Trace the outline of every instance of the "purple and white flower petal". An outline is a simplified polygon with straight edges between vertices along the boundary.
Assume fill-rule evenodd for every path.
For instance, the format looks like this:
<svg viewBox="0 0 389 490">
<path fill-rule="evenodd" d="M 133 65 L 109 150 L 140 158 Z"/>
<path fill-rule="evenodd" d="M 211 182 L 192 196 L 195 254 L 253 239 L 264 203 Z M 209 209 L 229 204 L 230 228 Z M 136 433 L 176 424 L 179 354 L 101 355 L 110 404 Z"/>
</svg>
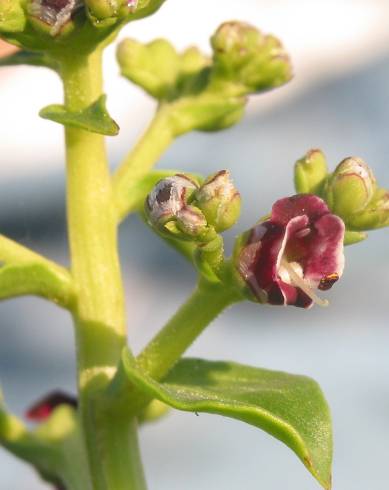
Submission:
<svg viewBox="0 0 389 490">
<path fill-rule="evenodd" d="M 327 302 L 318 297 L 315 289 L 327 290 L 342 276 L 344 266 L 343 243 L 345 226 L 342 220 L 331 213 L 323 200 L 316 196 L 300 194 L 277 201 L 273 206 L 270 218 L 252 228 L 248 233 L 247 239 L 240 251 L 237 266 L 240 274 L 258 301 L 275 305 L 291 305 L 307 308 L 315 303 L 325 306 Z"/>
</svg>

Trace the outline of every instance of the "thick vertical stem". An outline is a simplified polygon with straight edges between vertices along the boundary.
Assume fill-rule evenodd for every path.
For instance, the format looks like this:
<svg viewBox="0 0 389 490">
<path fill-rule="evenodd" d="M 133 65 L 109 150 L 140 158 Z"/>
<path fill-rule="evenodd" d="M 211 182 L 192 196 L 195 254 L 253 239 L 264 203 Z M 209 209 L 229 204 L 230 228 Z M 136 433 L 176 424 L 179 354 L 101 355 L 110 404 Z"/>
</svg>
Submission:
<svg viewBox="0 0 389 490">
<path fill-rule="evenodd" d="M 75 128 L 66 128 L 67 190 L 67 209 L 72 272 L 78 292 L 78 300 L 75 317 L 81 419 L 85 438 L 93 486 L 94 490 L 143 490 L 145 486 L 138 448 L 136 422 L 117 416 L 103 403 L 101 393 L 115 372 L 122 349 L 126 342 L 124 296 L 117 250 L 117 222 L 112 195 L 111 178 L 108 170 L 104 136 Z M 79 112 L 95 101 L 102 93 L 101 52 L 89 54 L 74 53 L 63 59 L 61 73 L 64 84 L 66 109 Z"/>
</svg>

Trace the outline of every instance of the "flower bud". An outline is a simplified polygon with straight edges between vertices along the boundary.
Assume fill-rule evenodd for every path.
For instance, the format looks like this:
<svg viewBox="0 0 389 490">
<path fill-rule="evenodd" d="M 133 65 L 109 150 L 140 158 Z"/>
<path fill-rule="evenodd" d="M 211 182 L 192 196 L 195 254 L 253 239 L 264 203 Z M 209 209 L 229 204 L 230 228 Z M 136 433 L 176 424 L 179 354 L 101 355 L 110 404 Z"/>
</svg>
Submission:
<svg viewBox="0 0 389 490">
<path fill-rule="evenodd" d="M 299 193 L 310 193 L 319 195 L 328 172 L 327 163 L 324 154 L 318 149 L 313 149 L 309 151 L 300 159 L 295 163 L 294 174 L 294 179 L 296 191 Z"/>
<path fill-rule="evenodd" d="M 214 75 L 215 79 L 235 82 L 245 87 L 245 91 L 254 92 L 273 88 L 283 84 L 290 80 L 292 76 L 290 61 L 288 56 L 279 40 L 272 36 L 265 36 L 251 25 L 240 22 L 228 22 L 221 25 L 211 39 L 211 43 L 214 51 Z"/>
<path fill-rule="evenodd" d="M 152 96 L 161 99 L 165 97 L 174 89 L 178 75 L 180 66 L 180 58 L 174 48 L 167 40 L 161 39 L 154 40 L 150 43 L 145 45 L 130 39 L 125 39 L 119 46 L 117 53 L 118 62 L 121 68 L 122 75 L 141 87 Z"/>
<path fill-rule="evenodd" d="M 348 224 L 351 229 L 359 231 L 370 230 L 389 226 L 389 192 L 385 189 L 377 189 L 372 199 L 366 208 L 359 212 L 352 215 L 348 221 Z"/>
<path fill-rule="evenodd" d="M 18 0 L 0 0 L 0 32 L 14 33 L 23 31 L 26 23 L 26 19 L 25 14 L 20 1 Z"/>
<path fill-rule="evenodd" d="M 193 206 L 186 206 L 177 212 L 177 222 L 176 220 L 177 227 L 180 231 L 189 237 L 198 238 L 202 238 L 207 232 L 208 228 L 208 224 L 206 218 L 200 210 Z"/>
<path fill-rule="evenodd" d="M 372 199 L 376 189 L 376 180 L 370 168 L 362 159 L 355 157 L 350 157 L 345 159 L 339 164 L 326 184 L 324 192 L 325 198 L 329 206 L 333 212 L 341 217 L 347 224 L 353 214 L 360 212 L 366 208 Z"/>
<path fill-rule="evenodd" d="M 208 223 L 214 227 L 217 232 L 221 232 L 227 230 L 235 224 L 240 215 L 241 201 L 240 195 L 234 185 L 230 177 L 230 173 L 226 170 L 222 170 L 210 176 L 206 180 L 194 194 L 194 201 L 196 205 L 203 213 Z"/>
<path fill-rule="evenodd" d="M 179 174 L 174 176 L 165 178 L 159 181 L 146 199 L 145 206 L 146 215 L 151 225 L 162 231 L 166 231 L 165 225 L 171 221 L 175 221 L 181 212 L 180 222 L 185 221 L 182 211 L 187 205 L 188 200 L 193 193 L 198 187 L 196 183 L 184 175 Z"/>
<path fill-rule="evenodd" d="M 75 26 L 73 19 L 74 15 L 83 9 L 83 0 L 33 0 L 28 3 L 27 9 L 30 16 L 30 20 L 36 30 L 54 37 L 60 34 L 66 34 L 73 30 Z"/>
</svg>

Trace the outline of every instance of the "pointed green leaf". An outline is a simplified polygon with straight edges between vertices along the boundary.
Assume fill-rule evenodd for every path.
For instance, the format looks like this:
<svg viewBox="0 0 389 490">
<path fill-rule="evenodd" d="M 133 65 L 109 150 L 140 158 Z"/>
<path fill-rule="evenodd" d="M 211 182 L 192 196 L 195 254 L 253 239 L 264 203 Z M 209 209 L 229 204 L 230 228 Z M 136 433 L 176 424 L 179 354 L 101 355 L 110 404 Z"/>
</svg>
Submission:
<svg viewBox="0 0 389 490">
<path fill-rule="evenodd" d="M 44 53 L 42 52 L 36 52 L 21 50 L 7 56 L 0 58 L 0 66 L 8 66 L 23 65 L 38 66 L 50 68 L 57 70 L 57 64 Z"/>
<path fill-rule="evenodd" d="M 42 109 L 39 114 L 42 118 L 51 120 L 69 127 L 73 127 L 83 129 L 88 131 L 111 136 L 117 135 L 119 132 L 119 127 L 115 121 L 110 116 L 106 108 L 106 96 L 102 95 L 92 104 L 82 111 L 72 112 L 68 111 L 63 105 L 51 105 Z"/>
<path fill-rule="evenodd" d="M 163 383 L 159 383 L 140 371 L 128 357 L 124 354 L 123 361 L 125 370 L 132 383 L 151 397 L 180 410 L 213 413 L 237 419 L 262 429 L 283 442 L 292 449 L 323 487 L 329 490 L 331 483 L 332 437 L 329 409 L 321 391 L 316 382 L 306 377 L 246 366 L 231 362 L 219 362 L 196 359 L 182 359 L 173 369 Z"/>
</svg>

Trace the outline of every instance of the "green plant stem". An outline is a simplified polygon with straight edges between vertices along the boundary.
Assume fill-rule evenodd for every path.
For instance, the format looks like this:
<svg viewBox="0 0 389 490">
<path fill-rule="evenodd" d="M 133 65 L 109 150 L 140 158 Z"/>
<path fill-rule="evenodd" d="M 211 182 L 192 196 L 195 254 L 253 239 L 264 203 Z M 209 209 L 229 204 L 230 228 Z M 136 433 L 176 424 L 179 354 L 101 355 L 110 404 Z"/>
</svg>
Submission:
<svg viewBox="0 0 389 490">
<path fill-rule="evenodd" d="M 161 380 L 169 371 L 193 342 L 214 319 L 227 307 L 241 300 L 237 292 L 226 287 L 222 284 L 214 284 L 200 280 L 198 286 L 189 298 L 156 336 L 149 343 L 137 358 L 137 365 L 155 380 Z"/>
<path fill-rule="evenodd" d="M 117 220 L 103 136 L 80 129 L 66 128 L 67 188 L 67 209 L 72 273 L 78 289 L 78 300 L 74 316 L 78 359 L 78 379 L 81 417 L 94 490 L 144 490 L 145 486 L 138 446 L 135 420 L 122 422 L 105 406 L 101 396 L 105 387 L 115 373 L 122 349 L 126 344 L 124 297 L 117 247 Z M 82 110 L 96 100 L 102 92 L 101 52 L 97 51 L 89 55 L 72 52 L 61 60 L 61 74 L 64 84 L 66 108 L 71 111 Z"/>
<path fill-rule="evenodd" d="M 172 142 L 174 136 L 171 130 L 169 122 L 169 107 L 167 106 L 159 109 L 150 125 L 140 140 L 123 161 L 116 172 L 113 181 L 114 192 L 118 216 L 119 221 L 123 220 L 130 210 L 132 201 L 128 199 L 132 186 L 141 179 L 146 176 L 156 163 L 160 157 Z"/>
</svg>

